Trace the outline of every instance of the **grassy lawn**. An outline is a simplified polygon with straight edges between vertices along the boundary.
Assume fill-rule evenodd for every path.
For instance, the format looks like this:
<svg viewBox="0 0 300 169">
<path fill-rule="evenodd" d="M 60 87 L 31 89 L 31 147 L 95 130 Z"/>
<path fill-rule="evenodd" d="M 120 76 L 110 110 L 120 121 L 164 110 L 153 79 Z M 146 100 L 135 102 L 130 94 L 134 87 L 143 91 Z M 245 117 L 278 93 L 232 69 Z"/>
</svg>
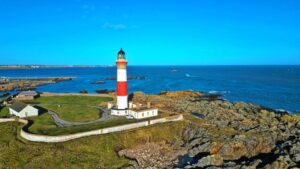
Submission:
<svg viewBox="0 0 300 169">
<path fill-rule="evenodd" d="M 112 98 L 106 97 L 102 97 L 80 96 L 51 96 L 49 97 L 41 97 L 36 99 L 32 101 L 25 101 L 25 102 L 33 104 L 37 104 L 42 107 L 55 112 L 63 119 L 67 121 L 79 122 L 86 121 L 90 121 L 95 120 L 99 118 L 99 110 L 94 106 L 97 106 L 102 102 L 112 101 Z"/>
<path fill-rule="evenodd" d="M 38 117 L 33 117 L 27 118 L 35 122 L 28 128 L 31 133 L 49 135 L 58 135 L 73 134 L 75 133 L 87 131 L 94 130 L 102 128 L 109 127 L 136 122 L 136 120 L 129 120 L 124 117 L 122 117 L 108 121 L 104 122 L 100 122 L 91 124 L 82 125 L 78 126 L 62 127 L 57 127 L 49 114 L 44 114 Z"/>
<path fill-rule="evenodd" d="M 9 111 L 8 107 L 2 107 L 4 108 L 0 108 L 0 117 L 4 117 L 9 116 Z"/>
<path fill-rule="evenodd" d="M 72 168 L 76 169 L 95 168 L 105 168 L 114 169 L 126 166 L 128 162 L 126 159 L 118 157 L 116 150 L 134 147 L 138 145 L 144 144 L 147 142 L 153 142 L 162 144 L 167 143 L 171 143 L 179 139 L 180 139 L 182 128 L 187 124 L 183 122 L 180 122 L 155 125 L 140 129 L 124 132 L 115 133 L 98 136 L 87 137 L 63 143 L 37 143 L 29 142 L 20 138 L 18 134 L 21 124 L 15 123 L 0 123 L 0 168 Z"/>
</svg>

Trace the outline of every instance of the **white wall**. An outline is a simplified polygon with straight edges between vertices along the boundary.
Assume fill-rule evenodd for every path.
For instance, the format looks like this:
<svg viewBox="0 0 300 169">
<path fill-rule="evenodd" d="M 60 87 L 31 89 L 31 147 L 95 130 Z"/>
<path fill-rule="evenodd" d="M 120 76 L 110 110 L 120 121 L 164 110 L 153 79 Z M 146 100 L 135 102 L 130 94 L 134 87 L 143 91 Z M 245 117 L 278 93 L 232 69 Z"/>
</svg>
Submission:
<svg viewBox="0 0 300 169">
<path fill-rule="evenodd" d="M 35 108 L 29 105 L 27 105 L 21 112 L 17 112 L 14 110 L 10 108 L 9 109 L 10 114 L 17 116 L 21 118 L 29 117 L 34 116 L 38 116 L 38 109 Z"/>
<path fill-rule="evenodd" d="M 122 116 L 126 116 L 128 114 L 128 110 L 123 110 L 111 109 L 111 115 Z"/>
<path fill-rule="evenodd" d="M 138 119 L 142 119 L 156 116 L 158 115 L 158 109 L 150 109 L 148 110 L 136 112 L 131 110 L 130 113 L 134 118 Z"/>
<path fill-rule="evenodd" d="M 111 127 L 95 130 L 84 132 L 74 134 L 57 136 L 51 136 L 34 134 L 28 133 L 22 129 L 21 128 L 20 136 L 30 141 L 39 142 L 45 142 L 49 143 L 58 142 L 63 142 L 71 140 L 88 136 L 97 135 L 127 130 L 139 128 L 159 123 L 162 123 L 175 121 L 179 121 L 183 119 L 183 115 L 175 115 L 175 116 L 158 119 L 154 120 L 146 121 L 135 123 L 117 126 Z M 0 118 L 0 122 L 7 122 L 16 121 L 16 120 L 27 125 L 28 121 L 24 119 L 4 118 Z"/>
</svg>

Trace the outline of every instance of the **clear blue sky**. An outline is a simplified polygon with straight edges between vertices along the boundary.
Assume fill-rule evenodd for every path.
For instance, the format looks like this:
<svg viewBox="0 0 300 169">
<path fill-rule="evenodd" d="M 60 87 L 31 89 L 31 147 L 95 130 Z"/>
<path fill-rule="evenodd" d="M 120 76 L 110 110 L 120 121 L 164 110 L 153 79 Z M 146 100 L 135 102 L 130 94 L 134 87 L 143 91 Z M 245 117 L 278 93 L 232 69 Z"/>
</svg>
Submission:
<svg viewBox="0 0 300 169">
<path fill-rule="evenodd" d="M 62 0 L 0 0 L 0 64 L 44 64 L 63 65 L 67 64 L 92 65 L 114 64 L 118 50 L 122 47 L 126 52 L 128 61 L 132 65 L 223 65 L 300 64 L 300 0 L 294 0 L 167 0 Z"/>
</svg>

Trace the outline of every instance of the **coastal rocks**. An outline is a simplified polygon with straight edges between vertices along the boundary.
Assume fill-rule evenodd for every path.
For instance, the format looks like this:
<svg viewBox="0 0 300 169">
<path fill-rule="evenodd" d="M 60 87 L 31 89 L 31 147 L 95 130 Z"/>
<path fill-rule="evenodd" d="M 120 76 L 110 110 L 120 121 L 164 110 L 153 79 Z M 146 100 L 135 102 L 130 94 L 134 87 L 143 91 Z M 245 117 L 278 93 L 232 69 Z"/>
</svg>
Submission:
<svg viewBox="0 0 300 169">
<path fill-rule="evenodd" d="M 165 168 L 172 168 L 176 161 L 178 156 L 183 154 L 186 152 L 182 149 L 177 150 L 173 149 L 170 145 L 160 145 L 153 143 L 146 143 L 146 144 L 130 149 L 125 149 L 118 152 L 119 156 L 124 156 L 129 159 L 131 159 L 130 166 L 130 168 L 139 169 L 146 169 Z"/>
<path fill-rule="evenodd" d="M 294 116 L 283 113 L 278 113 L 275 111 L 256 105 L 243 102 L 238 102 L 234 103 L 218 99 L 210 100 L 198 99 L 205 95 L 204 93 L 191 91 L 179 91 L 173 92 L 165 91 L 157 95 L 147 95 L 141 92 L 137 92 L 132 95 L 132 100 L 138 103 L 144 104 L 148 102 L 162 111 L 169 113 L 182 113 L 187 117 L 186 120 L 189 125 L 182 130 L 183 147 L 187 148 L 187 152 L 183 157 L 179 157 L 179 163 L 173 167 L 182 168 L 229 168 L 233 169 L 238 168 L 248 169 L 255 168 L 281 168 L 300 167 L 300 150 L 299 146 L 300 142 L 300 116 Z"/>
<path fill-rule="evenodd" d="M 95 81 L 93 82 L 89 83 L 91 84 L 105 84 L 107 82 L 103 81 Z"/>
<path fill-rule="evenodd" d="M 115 92 L 115 90 L 103 89 L 101 90 L 96 90 L 96 93 L 101 94 L 110 94 L 114 92 Z"/>
<path fill-rule="evenodd" d="M 89 92 L 86 90 L 82 90 L 78 93 L 87 94 Z"/>
<path fill-rule="evenodd" d="M 16 90 L 14 89 L 21 91 L 26 90 L 30 90 L 34 89 L 38 86 L 46 85 L 49 84 L 56 83 L 64 81 L 72 80 L 74 78 L 70 77 L 48 77 L 44 78 L 22 78 L 6 79 L 0 82 L 0 91 L 7 91 Z"/>
</svg>

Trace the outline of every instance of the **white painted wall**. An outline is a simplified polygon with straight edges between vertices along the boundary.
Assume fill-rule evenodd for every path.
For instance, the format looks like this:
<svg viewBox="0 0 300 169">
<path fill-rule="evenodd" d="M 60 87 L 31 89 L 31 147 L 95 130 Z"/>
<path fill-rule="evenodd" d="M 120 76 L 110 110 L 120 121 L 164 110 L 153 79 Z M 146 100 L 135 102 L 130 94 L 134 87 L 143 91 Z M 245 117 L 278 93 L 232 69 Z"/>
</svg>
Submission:
<svg viewBox="0 0 300 169">
<path fill-rule="evenodd" d="M 158 109 L 150 109 L 148 110 L 136 112 L 132 110 L 130 110 L 130 113 L 134 118 L 138 119 L 142 119 L 156 116 L 158 115 Z"/>
<path fill-rule="evenodd" d="M 135 123 L 117 126 L 111 127 L 95 130 L 84 132 L 73 134 L 68 135 L 54 136 L 40 135 L 28 133 L 22 129 L 21 128 L 20 136 L 30 141 L 39 142 L 45 142 L 49 143 L 58 142 L 63 142 L 71 140 L 88 136 L 97 135 L 127 130 L 139 128 L 159 123 L 162 123 L 175 121 L 179 121 L 183 119 L 183 115 L 175 115 L 175 116 L 158 119 L 154 120 L 146 121 Z M 4 118 L 0 118 L 0 122 L 7 122 L 16 121 L 16 120 L 27 125 L 28 121 L 24 119 Z"/>
<path fill-rule="evenodd" d="M 127 109 L 128 107 L 128 96 L 117 96 L 117 105 L 118 109 Z"/>
<path fill-rule="evenodd" d="M 35 108 L 29 105 L 27 105 L 22 111 L 18 112 L 17 112 L 14 110 L 10 108 L 9 109 L 10 114 L 13 115 L 17 116 L 21 118 L 36 116 L 38 116 L 38 109 Z"/>
<path fill-rule="evenodd" d="M 111 115 L 120 116 L 126 116 L 128 114 L 128 110 L 123 110 L 111 109 Z"/>
</svg>

